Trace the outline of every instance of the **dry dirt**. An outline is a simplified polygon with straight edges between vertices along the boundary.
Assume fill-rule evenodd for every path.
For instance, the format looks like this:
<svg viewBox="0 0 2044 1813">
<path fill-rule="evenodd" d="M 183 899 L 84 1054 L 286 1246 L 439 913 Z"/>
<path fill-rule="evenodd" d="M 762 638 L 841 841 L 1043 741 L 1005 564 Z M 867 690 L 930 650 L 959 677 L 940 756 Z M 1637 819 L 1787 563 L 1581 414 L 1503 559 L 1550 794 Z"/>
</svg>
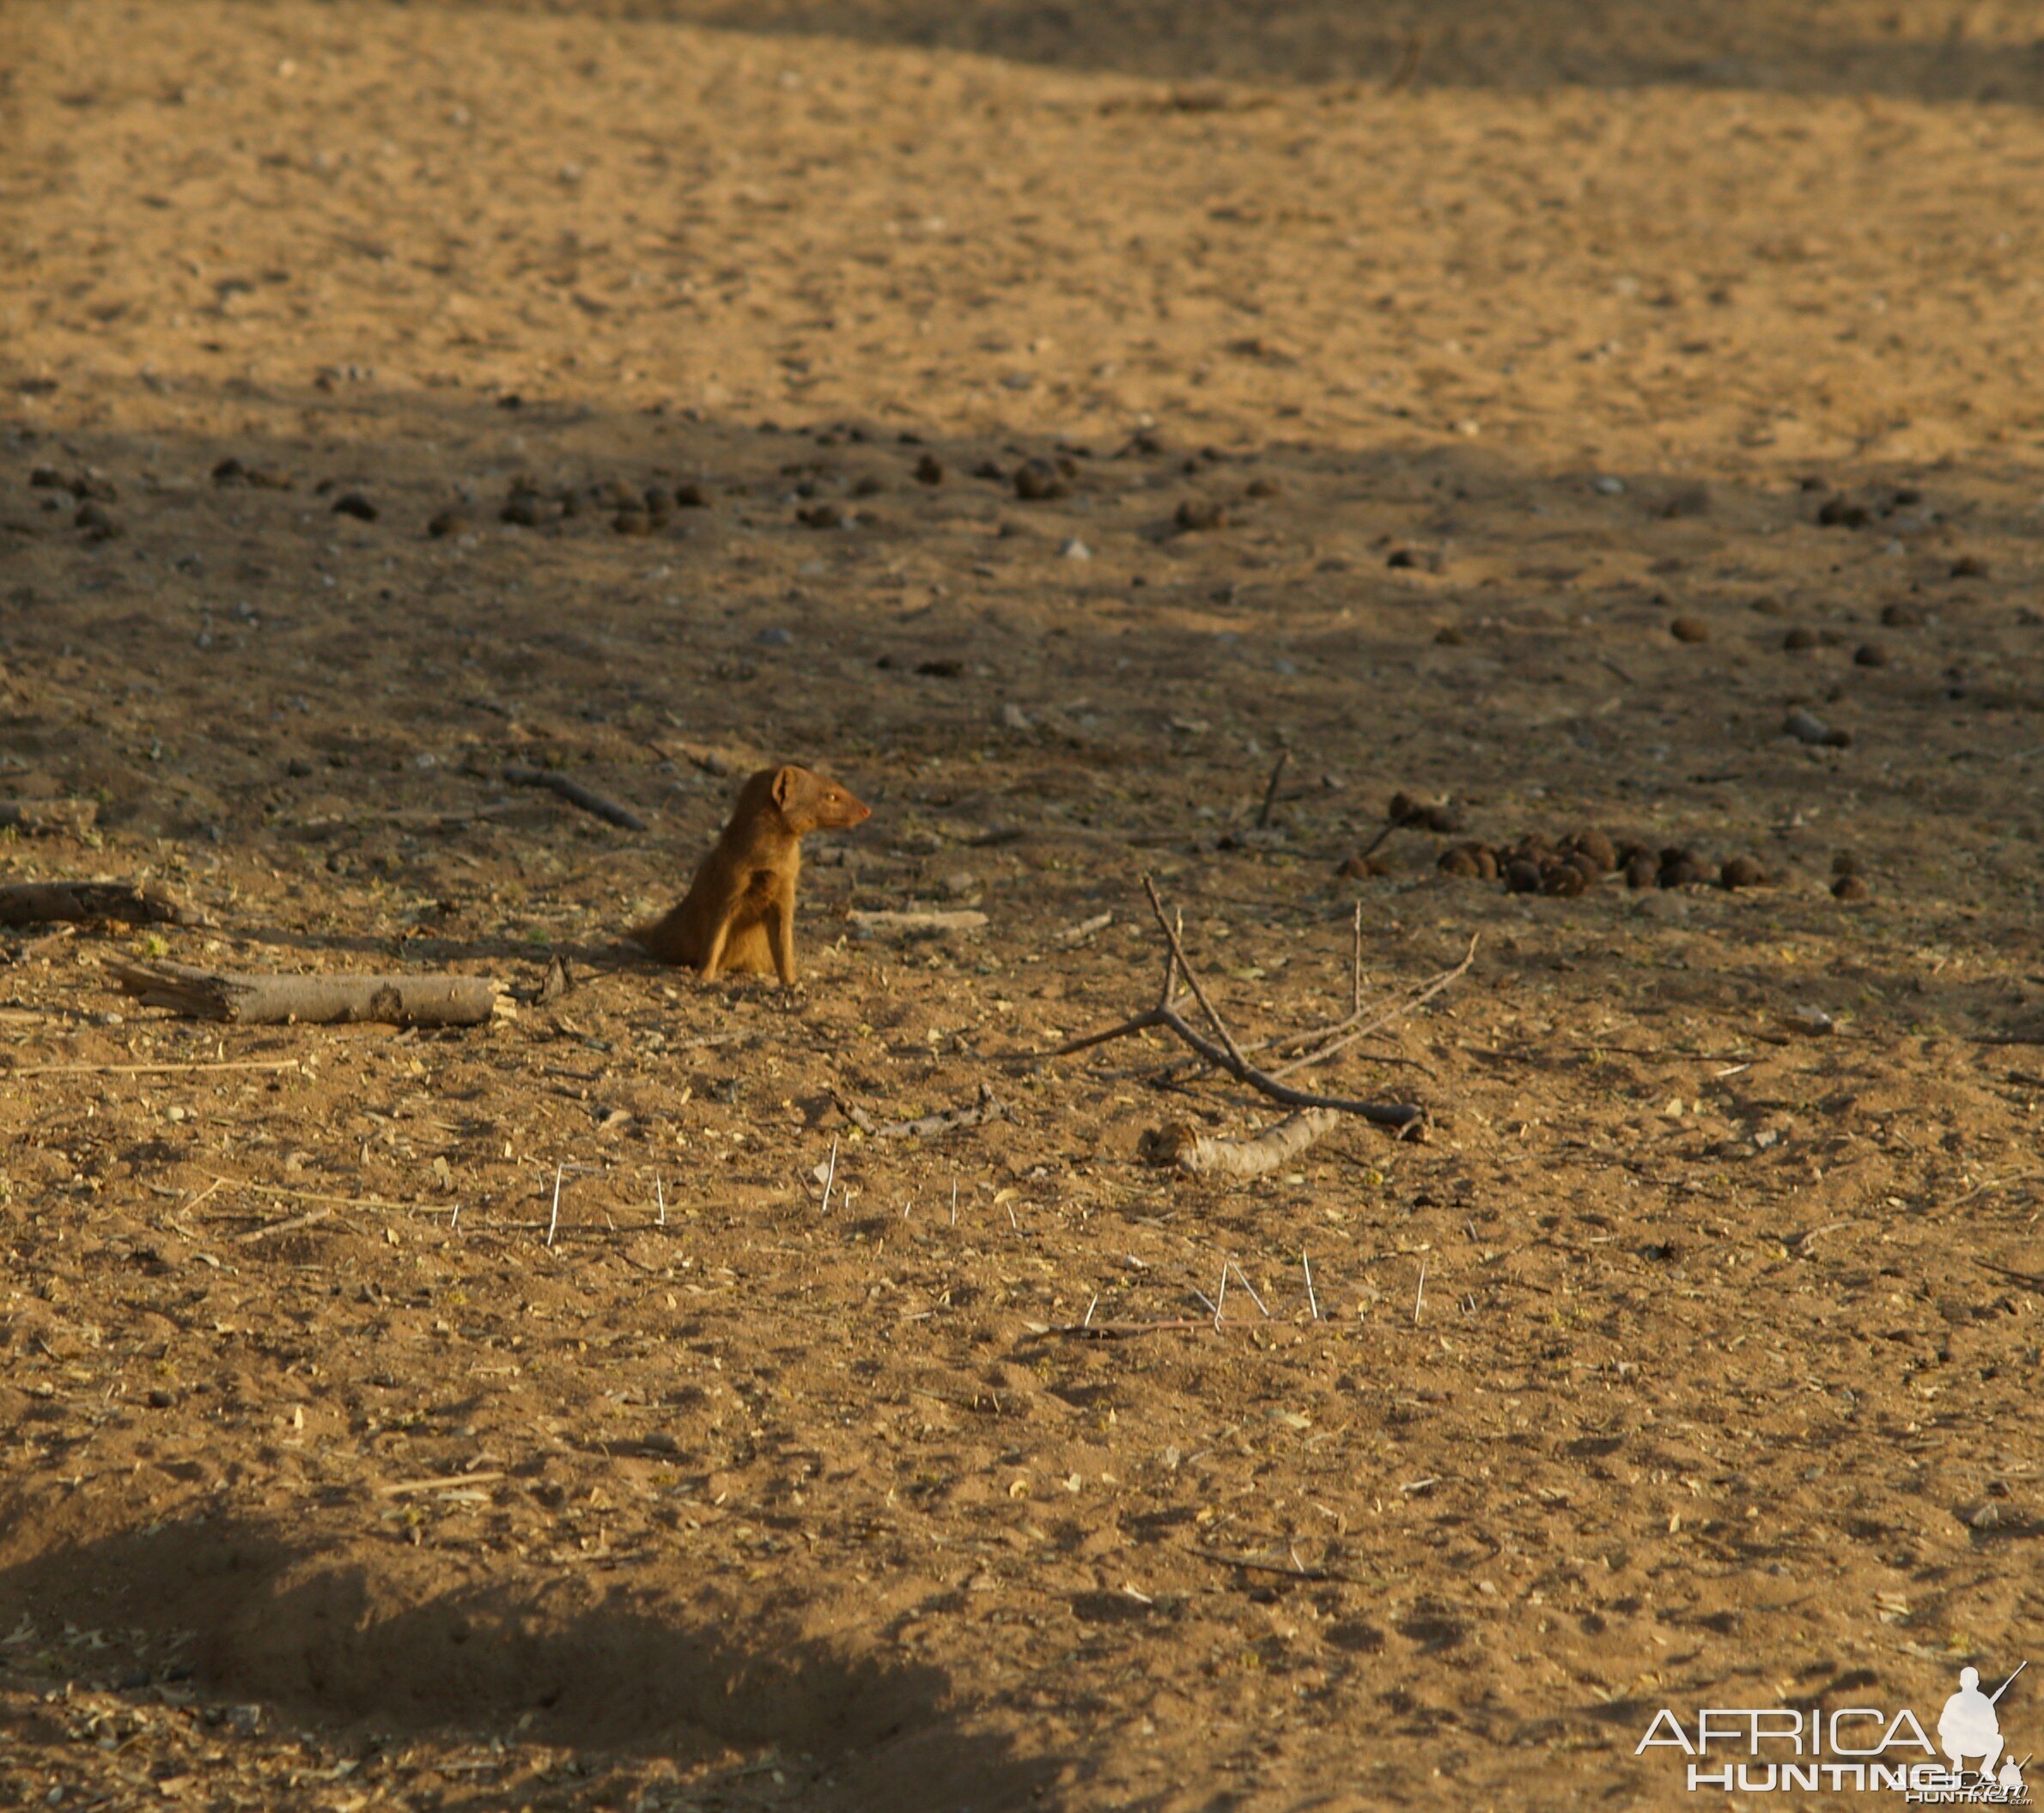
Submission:
<svg viewBox="0 0 2044 1813">
<path fill-rule="evenodd" d="M 148 879 L 205 908 L 213 928 L 17 929 L 0 981 L 0 1804 L 368 1809 L 1560 1807 L 1687 1802 L 1668 1755 L 1633 1755 L 1656 1707 L 1939 1702 L 1965 1661 L 1995 1678 L 2040 1648 L 2040 759 L 2044 757 L 2044 49 L 2034 7 L 1906 0 L 1512 7 L 759 5 L 11 4 L 0 28 L 0 793 L 94 801 L 97 829 L 6 842 L 0 879 Z M 1427 1008 L 1313 1074 L 1325 1089 L 1424 1103 L 1423 1141 L 1352 1124 L 1262 1184 L 1202 1184 L 1141 1161 L 1151 1126 L 1248 1131 L 1272 1114 L 1153 1042 L 1025 1062 L 1155 998 L 1148 873 L 1244 1037 L 1346 1012 L 1355 903 L 1372 989 L 1409 985 L 1481 941 L 1472 971 Z M 871 824 L 810 853 L 795 994 L 622 961 L 617 930 L 672 897 L 751 762 L 825 766 L 873 805 Z M 172 1020 L 119 995 L 110 966 L 149 955 L 250 968 L 455 968 L 525 996 L 487 1029 L 236 1027 Z M 1378 873 L 1342 875 L 1402 788 L 1492 843 L 1585 830 L 1761 864 L 1773 885 L 1522 895 L 1436 868 L 1451 835 L 1396 831 Z M 500 780 L 507 761 L 559 767 L 647 814 L 641 836 Z M 853 908 L 980 908 L 982 933 L 861 942 Z M 918 1141 L 855 1129 L 970 1103 L 989 1085 L 1008 1117 Z M 2003 1707 L 2017 1752 L 2044 1743 L 2044 1696 L 2021 1684 Z M 1193 1323 L 1110 1341 L 1055 1332 L 1087 1320 Z M 1784 735 L 1799 706 L 1850 743 Z M 575 986 L 532 998 L 551 952 Z M 1832 897 L 1846 856 L 1871 897 Z"/>
</svg>

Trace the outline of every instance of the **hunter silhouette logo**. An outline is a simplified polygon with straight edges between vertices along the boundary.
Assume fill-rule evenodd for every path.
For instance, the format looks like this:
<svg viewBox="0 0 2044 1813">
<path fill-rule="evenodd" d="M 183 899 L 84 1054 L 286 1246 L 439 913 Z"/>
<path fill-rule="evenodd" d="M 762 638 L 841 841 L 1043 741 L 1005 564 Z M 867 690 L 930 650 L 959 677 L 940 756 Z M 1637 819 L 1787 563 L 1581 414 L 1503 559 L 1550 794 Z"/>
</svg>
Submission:
<svg viewBox="0 0 2044 1813">
<path fill-rule="evenodd" d="M 1661 1747 L 1679 1749 L 1686 1758 L 1687 1786 L 1690 1792 L 1715 1788 L 1729 1793 L 1895 1792 L 1910 1805 L 1986 1805 L 2026 1807 L 2034 1804 L 2023 1774 L 2031 1755 L 2012 1756 L 2002 1730 L 2003 1700 L 2029 1664 L 2025 1659 L 1992 1693 L 1982 1690 L 1978 1670 L 1966 1667 L 1937 1719 L 1935 1743 L 1913 1712 L 1865 1707 L 1704 1708 L 1688 1726 L 1670 1708 L 1658 1711 L 1635 1749 L 1636 1756 Z"/>
</svg>

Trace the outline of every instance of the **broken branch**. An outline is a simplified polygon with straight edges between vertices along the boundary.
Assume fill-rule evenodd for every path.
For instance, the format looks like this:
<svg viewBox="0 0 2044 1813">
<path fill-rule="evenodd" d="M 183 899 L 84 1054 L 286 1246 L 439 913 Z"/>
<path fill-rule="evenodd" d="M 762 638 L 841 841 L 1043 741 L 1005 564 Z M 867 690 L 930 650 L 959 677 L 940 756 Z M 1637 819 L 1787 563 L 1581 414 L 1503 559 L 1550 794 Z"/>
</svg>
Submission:
<svg viewBox="0 0 2044 1813">
<path fill-rule="evenodd" d="M 1406 1135 L 1426 1122 L 1426 1110 L 1414 1104 L 1361 1101 L 1314 1094 L 1294 1089 L 1250 1062 L 1208 995 L 1184 952 L 1181 936 L 1165 909 L 1151 879 L 1141 878 L 1167 946 L 1162 996 L 1157 1005 L 1104 1031 L 1070 1041 L 1044 1056 L 1062 1057 L 1114 1038 L 1154 1028 L 1171 1031 L 1208 1063 L 1262 1094 L 1289 1107 L 1354 1115 Z M 1221 1041 L 1209 1038 L 1188 1024 L 1172 1004 L 1181 975 Z"/>
<path fill-rule="evenodd" d="M 143 1001 L 189 1017 L 234 1021 L 246 1024 L 380 1022 L 400 1025 L 461 1025 L 485 1024 L 494 1016 L 497 991 L 489 978 L 465 976 L 262 974 L 210 971 L 180 964 L 117 965 L 114 976 L 123 990 Z"/>
<path fill-rule="evenodd" d="M 204 914 L 161 891 L 136 885 L 94 882 L 15 883 L 0 887 L 0 924 L 20 925 L 60 922 L 115 921 L 137 924 L 161 923 L 203 927 L 210 923 Z"/>
<path fill-rule="evenodd" d="M 507 764 L 502 776 L 508 784 L 544 788 L 578 807 L 620 827 L 635 832 L 648 830 L 647 821 L 638 814 L 558 771 Z"/>
<path fill-rule="evenodd" d="M 1329 1110 L 1314 1109 L 1292 1114 L 1252 1137 L 1239 1139 L 1208 1135 L 1179 1122 L 1146 1132 L 1140 1144 L 1141 1155 L 1153 1163 L 1195 1175 L 1218 1174 L 1243 1180 L 1265 1175 L 1290 1163 L 1340 1123 L 1340 1115 Z"/>
</svg>

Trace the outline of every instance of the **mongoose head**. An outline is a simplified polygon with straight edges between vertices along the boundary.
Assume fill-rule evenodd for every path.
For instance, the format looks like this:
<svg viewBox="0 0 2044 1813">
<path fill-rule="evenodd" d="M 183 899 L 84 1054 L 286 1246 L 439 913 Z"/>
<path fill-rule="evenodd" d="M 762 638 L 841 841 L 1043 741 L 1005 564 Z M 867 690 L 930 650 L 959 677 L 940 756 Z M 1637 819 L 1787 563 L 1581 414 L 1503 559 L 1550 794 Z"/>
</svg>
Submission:
<svg viewBox="0 0 2044 1813">
<path fill-rule="evenodd" d="M 824 776 L 798 766 L 785 765 L 771 772 L 770 791 L 772 800 L 797 837 L 818 829 L 846 829 L 858 825 L 872 815 L 869 808 L 843 787 Z"/>
</svg>

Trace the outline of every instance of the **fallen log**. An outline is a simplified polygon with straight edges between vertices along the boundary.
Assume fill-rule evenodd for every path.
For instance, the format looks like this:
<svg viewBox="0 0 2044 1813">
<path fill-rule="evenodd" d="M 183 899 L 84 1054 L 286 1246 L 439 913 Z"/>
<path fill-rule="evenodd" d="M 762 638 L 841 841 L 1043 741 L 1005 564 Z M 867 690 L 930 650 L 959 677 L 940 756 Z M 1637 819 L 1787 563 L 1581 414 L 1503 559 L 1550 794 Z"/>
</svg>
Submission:
<svg viewBox="0 0 2044 1813">
<path fill-rule="evenodd" d="M 1313 1143 L 1340 1125 L 1341 1116 L 1333 1110 L 1316 1108 L 1292 1114 L 1252 1137 L 1238 1139 L 1206 1135 L 1180 1122 L 1146 1131 L 1140 1143 L 1141 1154 L 1150 1162 L 1195 1175 L 1220 1175 L 1243 1180 L 1265 1175 L 1293 1162 Z"/>
<path fill-rule="evenodd" d="M 14 829 L 29 835 L 66 834 L 79 836 L 94 825 L 99 808 L 98 801 L 88 799 L 50 799 L 0 802 L 0 829 Z"/>
<path fill-rule="evenodd" d="M 543 788 L 583 810 L 630 831 L 645 831 L 648 828 L 647 821 L 638 814 L 558 771 L 508 764 L 502 770 L 502 777 L 508 784 Z"/>
<path fill-rule="evenodd" d="M 117 921 L 137 924 L 161 923 L 203 927 L 211 923 L 200 911 L 157 890 L 131 884 L 93 882 L 13 883 L 0 887 L 0 925 L 22 925 L 60 922 Z"/>
<path fill-rule="evenodd" d="M 496 1011 L 497 989 L 489 978 L 459 975 L 364 975 L 261 974 L 211 971 L 181 964 L 117 965 L 114 976 L 124 991 L 144 1002 L 192 1017 L 250 1024 L 378 1022 L 400 1025 L 466 1025 L 488 1023 Z"/>
</svg>

